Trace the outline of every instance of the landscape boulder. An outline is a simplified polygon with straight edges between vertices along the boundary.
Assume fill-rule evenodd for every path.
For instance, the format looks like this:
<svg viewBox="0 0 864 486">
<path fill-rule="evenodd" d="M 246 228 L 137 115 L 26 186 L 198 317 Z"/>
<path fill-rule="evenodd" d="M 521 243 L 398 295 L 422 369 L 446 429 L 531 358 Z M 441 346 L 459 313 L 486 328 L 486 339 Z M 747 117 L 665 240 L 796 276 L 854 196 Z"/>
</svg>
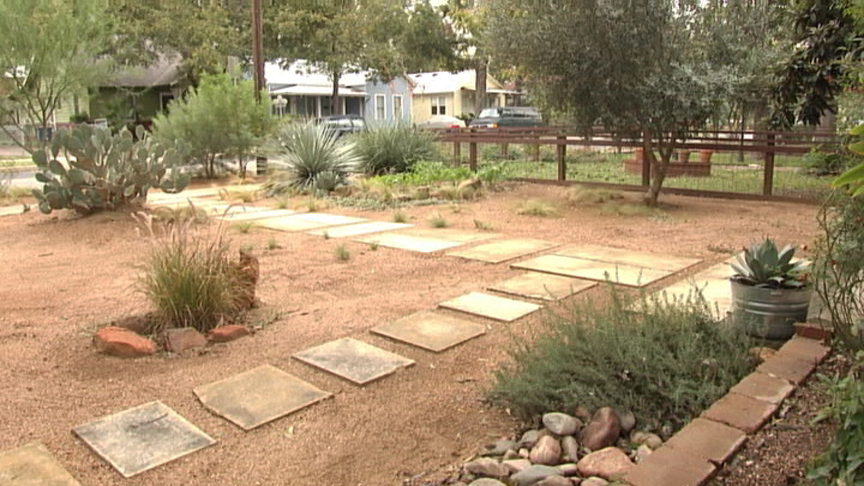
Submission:
<svg viewBox="0 0 864 486">
<path fill-rule="evenodd" d="M 99 330 L 93 337 L 94 344 L 99 352 L 117 357 L 128 358 L 133 358 L 151 355 L 156 352 L 156 346 L 154 342 L 128 329 L 114 326 L 110 326 Z"/>
<path fill-rule="evenodd" d="M 165 342 L 167 350 L 176 353 L 181 354 L 191 350 L 206 347 L 208 342 L 206 338 L 194 328 L 174 328 L 166 330 L 165 338 Z"/>
<path fill-rule="evenodd" d="M 581 476 L 597 476 L 609 480 L 617 480 L 624 476 L 634 465 L 624 452 L 617 448 L 613 447 L 608 447 L 588 454 L 577 463 L 577 467 Z"/>
<path fill-rule="evenodd" d="M 209 331 L 207 336 L 210 341 L 217 343 L 222 343 L 232 341 L 240 338 L 249 335 L 250 331 L 247 327 L 239 325 L 225 325 L 214 328 Z"/>
</svg>

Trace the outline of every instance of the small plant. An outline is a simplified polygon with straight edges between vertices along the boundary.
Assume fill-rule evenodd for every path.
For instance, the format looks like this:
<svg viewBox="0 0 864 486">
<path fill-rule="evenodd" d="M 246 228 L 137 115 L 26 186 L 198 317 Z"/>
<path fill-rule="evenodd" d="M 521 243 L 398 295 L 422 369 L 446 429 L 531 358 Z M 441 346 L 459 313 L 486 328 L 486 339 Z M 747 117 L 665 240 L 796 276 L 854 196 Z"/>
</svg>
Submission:
<svg viewBox="0 0 864 486">
<path fill-rule="evenodd" d="M 581 186 L 575 186 L 567 192 L 567 201 L 572 205 L 601 204 L 609 201 L 613 201 L 625 199 L 625 197 L 622 193 L 605 189 L 598 189 L 588 188 Z"/>
<path fill-rule="evenodd" d="M 377 251 L 379 247 L 379 244 L 380 243 L 372 241 L 374 242 L 369 243 L 369 247 L 370 251 Z"/>
<path fill-rule="evenodd" d="M 461 213 L 462 209 L 462 208 L 460 205 L 456 204 L 450 206 L 450 209 L 452 213 L 457 214 Z"/>
<path fill-rule="evenodd" d="M 433 159 L 436 153 L 435 142 L 435 134 L 405 125 L 395 124 L 384 124 L 355 135 L 353 139 L 360 158 L 360 170 L 366 174 L 375 175 L 406 172 L 412 168 L 417 161 Z"/>
<path fill-rule="evenodd" d="M 809 285 L 808 275 L 805 271 L 806 262 L 800 260 L 793 263 L 795 248 L 789 244 L 780 251 L 771 239 L 766 238 L 764 242 L 750 246 L 744 250 L 744 255 L 738 255 L 735 262 L 730 264 L 735 274 L 730 278 L 736 282 L 753 287 L 798 289 Z"/>
<path fill-rule="evenodd" d="M 329 235 L 328 231 L 325 230 L 322 235 L 325 240 L 329 240 L 330 239 L 330 235 Z"/>
<path fill-rule="evenodd" d="M 282 247 L 278 242 L 275 237 L 271 237 L 268 241 L 267 245 L 267 249 L 271 251 L 273 251 L 277 249 L 281 249 Z"/>
<path fill-rule="evenodd" d="M 276 201 L 274 205 L 276 209 L 288 209 L 290 206 L 290 200 L 285 197 L 281 197 L 276 200 Z"/>
<path fill-rule="evenodd" d="M 341 261 L 347 261 L 351 259 L 351 254 L 344 244 L 341 244 L 336 247 L 335 252 L 336 258 Z"/>
<path fill-rule="evenodd" d="M 558 213 L 556 208 L 548 202 L 535 199 L 524 201 L 519 204 L 516 211 L 520 215 L 524 215 L 546 217 L 556 216 Z"/>
<path fill-rule="evenodd" d="M 403 211 L 402 210 L 398 210 L 393 213 L 393 218 L 392 218 L 395 223 L 406 223 L 408 219 L 408 215 Z"/>
<path fill-rule="evenodd" d="M 431 215 L 429 219 L 430 225 L 434 228 L 445 228 L 448 226 L 448 222 L 446 220 L 441 214 L 436 212 Z"/>
<path fill-rule="evenodd" d="M 487 222 L 482 221 L 477 219 L 474 219 L 474 225 L 476 229 L 481 230 L 493 230 L 494 228 L 492 224 Z"/>
<path fill-rule="evenodd" d="M 252 203 L 257 200 L 257 191 L 249 189 L 224 189 L 220 191 L 220 198 L 227 201 L 233 202 Z"/>
<path fill-rule="evenodd" d="M 232 227 L 240 233 L 244 234 L 248 234 L 254 225 L 254 223 L 250 221 L 243 221 L 232 224 Z"/>
<path fill-rule="evenodd" d="M 311 198 L 304 204 L 308 212 L 315 212 L 321 210 L 326 209 L 327 205 L 326 202 L 320 200 L 315 198 Z"/>
</svg>

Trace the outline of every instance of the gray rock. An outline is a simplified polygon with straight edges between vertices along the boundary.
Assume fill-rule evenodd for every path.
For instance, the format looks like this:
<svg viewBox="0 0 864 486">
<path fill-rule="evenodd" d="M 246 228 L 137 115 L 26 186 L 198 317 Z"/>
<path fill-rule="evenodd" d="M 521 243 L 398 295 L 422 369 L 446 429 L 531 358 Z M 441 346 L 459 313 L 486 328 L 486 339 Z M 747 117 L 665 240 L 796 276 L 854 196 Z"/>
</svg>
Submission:
<svg viewBox="0 0 864 486">
<path fill-rule="evenodd" d="M 574 476 L 578 475 L 578 469 L 576 463 L 568 463 L 564 464 L 561 464 L 557 466 L 562 476 Z"/>
<path fill-rule="evenodd" d="M 562 476 L 550 476 L 534 484 L 534 486 L 573 486 L 571 480 Z"/>
<path fill-rule="evenodd" d="M 590 477 L 582 481 L 580 486 L 607 486 L 610 484 L 605 479 L 597 477 Z"/>
<path fill-rule="evenodd" d="M 631 430 L 635 427 L 636 423 L 636 417 L 632 412 L 628 411 L 620 415 L 619 415 L 621 431 L 625 434 L 629 434 Z"/>
<path fill-rule="evenodd" d="M 544 414 L 542 418 L 543 425 L 551 432 L 559 436 L 566 436 L 574 434 L 579 429 L 582 424 L 579 420 L 569 415 L 562 413 L 555 412 Z"/>
<path fill-rule="evenodd" d="M 570 436 L 566 436 L 561 439 L 561 445 L 563 457 L 572 461 L 577 461 L 579 457 L 579 446 L 578 442 L 574 437 Z"/>
<path fill-rule="evenodd" d="M 534 464 L 552 465 L 557 465 L 560 461 L 562 449 L 558 440 L 551 436 L 545 436 L 540 438 L 540 439 L 531 450 L 529 458 Z"/>
<path fill-rule="evenodd" d="M 510 472 L 508 468 L 497 461 L 497 460 L 489 458 L 480 458 L 466 463 L 464 467 L 466 471 L 475 475 L 479 476 L 495 478 L 504 478 L 508 476 Z"/>
<path fill-rule="evenodd" d="M 511 474 L 513 473 L 517 473 L 532 466 L 531 462 L 527 459 L 514 459 L 510 460 L 504 460 L 501 464 L 507 468 Z"/>
<path fill-rule="evenodd" d="M 531 486 L 544 479 L 551 476 L 560 476 L 558 468 L 549 466 L 539 465 L 533 465 L 518 473 L 514 474 L 510 477 L 511 482 L 516 486 Z"/>
<path fill-rule="evenodd" d="M 498 480 L 489 478 L 481 478 L 471 482 L 469 486 L 506 486 L 506 484 Z"/>
<path fill-rule="evenodd" d="M 540 432 L 537 430 L 527 430 L 522 436 L 518 444 L 519 447 L 532 448 L 536 444 L 540 437 Z"/>
<path fill-rule="evenodd" d="M 611 446 L 616 442 L 620 434 L 620 421 L 614 410 L 609 407 L 603 407 L 596 412 L 589 423 L 585 427 L 582 431 L 580 437 L 582 445 L 590 450 L 595 451 Z"/>
<path fill-rule="evenodd" d="M 504 454 L 509 450 L 515 450 L 517 446 L 514 440 L 502 439 L 486 446 L 487 451 L 486 451 L 481 455 L 488 456 L 500 456 Z"/>
</svg>

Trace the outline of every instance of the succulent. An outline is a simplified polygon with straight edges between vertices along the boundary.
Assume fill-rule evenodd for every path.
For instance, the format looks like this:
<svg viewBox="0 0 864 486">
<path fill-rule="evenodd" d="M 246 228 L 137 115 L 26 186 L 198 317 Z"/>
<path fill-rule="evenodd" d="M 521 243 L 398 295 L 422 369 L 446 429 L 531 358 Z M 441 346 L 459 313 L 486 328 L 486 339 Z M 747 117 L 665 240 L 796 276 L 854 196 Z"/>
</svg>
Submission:
<svg viewBox="0 0 864 486">
<path fill-rule="evenodd" d="M 83 125 L 72 130 L 58 132 L 51 143 L 50 152 L 35 152 L 32 159 L 39 170 L 34 177 L 43 184 L 42 189 L 35 189 L 32 194 L 38 199 L 40 211 L 47 214 L 56 209 L 71 209 L 83 214 L 87 214 L 101 210 L 113 210 L 133 200 L 145 200 L 150 188 L 159 188 L 167 192 L 181 192 L 189 182 L 189 176 L 173 169 L 182 161 L 183 146 L 166 148 L 153 141 L 142 127 L 138 127 L 135 138 L 126 128 L 114 136 L 109 130 Z M 61 163 L 57 158 L 62 151 L 67 164 Z"/>
<path fill-rule="evenodd" d="M 753 245 L 745 249 L 743 255 L 737 255 L 736 262 L 729 264 L 736 273 L 731 278 L 736 282 L 757 287 L 772 288 L 801 288 L 808 285 L 807 279 L 808 275 L 805 270 L 807 264 L 804 260 L 793 261 L 795 250 L 793 246 L 787 245 L 780 251 L 770 238 L 766 238 L 764 242 Z"/>
</svg>

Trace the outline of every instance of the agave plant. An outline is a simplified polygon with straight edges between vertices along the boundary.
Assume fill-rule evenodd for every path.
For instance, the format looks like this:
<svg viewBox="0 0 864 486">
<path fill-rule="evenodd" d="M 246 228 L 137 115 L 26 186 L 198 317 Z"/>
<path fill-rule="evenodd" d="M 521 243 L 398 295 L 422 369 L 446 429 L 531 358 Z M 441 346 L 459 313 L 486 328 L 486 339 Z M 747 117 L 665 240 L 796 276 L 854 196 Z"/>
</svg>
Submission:
<svg viewBox="0 0 864 486">
<path fill-rule="evenodd" d="M 738 255 L 735 262 L 730 264 L 735 273 L 731 278 L 735 281 L 747 285 L 769 288 L 802 288 L 808 285 L 806 267 L 807 263 L 803 260 L 793 261 L 795 250 L 793 246 L 787 245 L 780 251 L 770 238 L 766 238 L 764 242 L 753 245 L 745 250 L 743 255 Z"/>
<path fill-rule="evenodd" d="M 315 189 L 322 188 L 331 190 L 344 181 L 345 177 L 356 168 L 359 161 L 352 144 L 338 137 L 336 133 L 321 126 L 310 123 L 286 125 L 277 135 L 275 141 L 280 155 L 284 157 L 287 170 L 281 174 L 277 173 L 265 186 L 268 196 L 280 194 L 289 188 L 298 189 Z"/>
</svg>

